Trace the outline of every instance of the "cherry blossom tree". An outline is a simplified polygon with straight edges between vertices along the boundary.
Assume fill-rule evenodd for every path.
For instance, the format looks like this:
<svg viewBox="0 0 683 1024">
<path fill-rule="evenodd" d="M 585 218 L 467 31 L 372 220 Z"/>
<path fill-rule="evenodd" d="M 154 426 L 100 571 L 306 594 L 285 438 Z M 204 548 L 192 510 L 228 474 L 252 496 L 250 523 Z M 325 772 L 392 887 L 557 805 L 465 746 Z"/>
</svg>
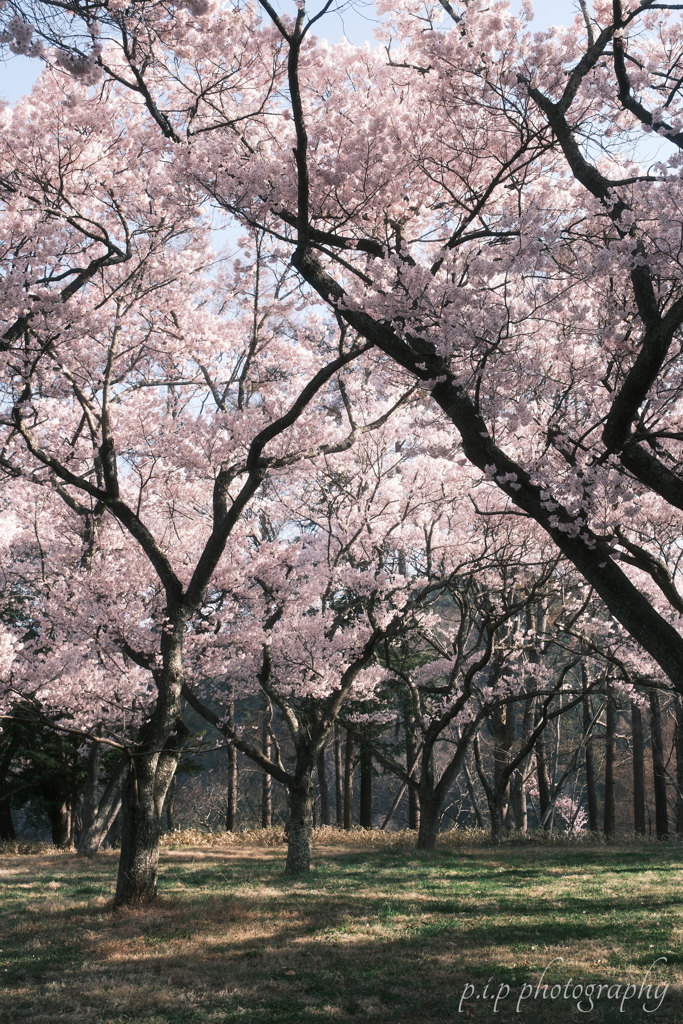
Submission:
<svg viewBox="0 0 683 1024">
<path fill-rule="evenodd" d="M 339 403 L 335 376 L 369 347 L 303 299 L 273 250 L 271 272 L 257 236 L 246 240 L 239 260 L 216 267 L 194 193 L 171 179 L 163 141 L 140 120 L 141 111 L 112 97 L 109 106 L 73 107 L 48 74 L 24 103 L 5 115 L 7 129 L 2 157 L 4 316 L 2 464 L 13 495 L 40 493 L 44 519 L 36 540 L 50 566 L 41 613 L 46 626 L 13 664 L 8 700 L 28 689 L 42 707 L 76 709 L 90 739 L 110 698 L 128 709 L 142 690 L 134 745 L 120 744 L 129 760 L 124 784 L 122 848 L 116 902 L 127 903 L 154 897 L 160 812 L 186 733 L 181 717 L 184 639 L 204 605 L 206 589 L 228 546 L 247 544 L 246 508 L 271 472 L 351 446 L 357 437 L 388 416 L 402 393 L 380 374 L 377 394 L 358 419 L 341 404 L 341 415 L 327 411 L 326 402 Z M 71 546 L 70 563 L 59 550 Z"/>
</svg>

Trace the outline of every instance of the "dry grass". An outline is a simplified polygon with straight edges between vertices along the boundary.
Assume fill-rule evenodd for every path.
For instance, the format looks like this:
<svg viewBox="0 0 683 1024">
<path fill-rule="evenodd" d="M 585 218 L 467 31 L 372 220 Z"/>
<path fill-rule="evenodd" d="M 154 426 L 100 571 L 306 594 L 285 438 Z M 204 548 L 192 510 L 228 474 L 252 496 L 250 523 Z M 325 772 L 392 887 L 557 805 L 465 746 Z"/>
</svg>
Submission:
<svg viewBox="0 0 683 1024">
<path fill-rule="evenodd" d="M 134 912 L 112 912 L 108 907 L 116 864 L 115 854 L 103 854 L 90 863 L 66 854 L 9 855 L 0 860 L 1 921 L 0 977 L 6 981 L 0 1012 L 1 1024 L 51 1024 L 63 1020 L 102 1024 L 281 1024 L 369 1020 L 381 1024 L 440 1024 L 445 1021 L 501 1022 L 642 1021 L 677 1024 L 683 1019 L 681 859 L 678 847 L 569 848 L 553 846 L 484 848 L 466 847 L 424 855 L 402 847 L 380 849 L 378 838 L 355 833 L 344 848 L 325 841 L 310 876 L 293 882 L 282 876 L 283 852 L 273 836 L 268 845 L 248 846 L 244 835 L 228 848 L 208 845 L 167 849 L 162 854 L 160 899 L 154 906 Z M 579 1013 L 571 998 L 518 1000 L 524 985 L 536 984 L 543 969 L 557 956 L 544 979 L 552 982 L 640 984 L 650 963 L 666 955 L 656 979 L 671 986 L 656 1013 L 643 1013 L 643 1000 L 619 1004 L 604 997 L 593 1013 Z M 495 1006 L 495 997 L 507 984 L 511 992 Z"/>
</svg>

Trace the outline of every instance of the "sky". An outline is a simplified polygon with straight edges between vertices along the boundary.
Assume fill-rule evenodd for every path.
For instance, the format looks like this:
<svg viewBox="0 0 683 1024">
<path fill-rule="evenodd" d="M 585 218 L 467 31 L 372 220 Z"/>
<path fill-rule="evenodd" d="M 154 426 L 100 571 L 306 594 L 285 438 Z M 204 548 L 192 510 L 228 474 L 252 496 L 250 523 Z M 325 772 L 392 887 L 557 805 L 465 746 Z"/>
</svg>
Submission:
<svg viewBox="0 0 683 1024">
<path fill-rule="evenodd" d="M 354 9 L 346 13 L 326 16 L 317 34 L 321 37 L 325 36 L 331 42 L 336 42 L 344 35 L 356 46 L 367 40 L 374 44 L 373 30 L 376 23 L 372 3 L 364 3 L 360 0 L 354 4 Z M 41 69 L 40 60 L 16 56 L 12 56 L 0 64 L 0 97 L 12 103 L 30 89 Z M 555 24 L 566 24 L 572 21 L 578 5 L 574 0 L 534 0 L 534 29 L 541 30 Z M 513 8 L 519 5 L 513 1 Z"/>
</svg>

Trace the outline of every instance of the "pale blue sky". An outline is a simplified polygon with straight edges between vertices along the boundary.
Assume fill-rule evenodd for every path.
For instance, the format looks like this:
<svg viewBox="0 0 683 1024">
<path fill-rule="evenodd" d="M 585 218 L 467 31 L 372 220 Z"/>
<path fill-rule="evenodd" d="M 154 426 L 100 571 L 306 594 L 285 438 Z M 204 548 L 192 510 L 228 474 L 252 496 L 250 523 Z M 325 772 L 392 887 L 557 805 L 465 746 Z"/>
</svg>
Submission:
<svg viewBox="0 0 683 1024">
<path fill-rule="evenodd" d="M 335 41 L 345 34 L 353 44 L 359 44 L 366 40 L 373 42 L 373 30 L 375 22 L 373 18 L 373 7 L 371 3 L 365 4 L 359 2 L 354 5 L 355 10 L 347 11 L 342 15 L 328 15 L 321 24 L 318 34 L 326 37 L 331 41 Z M 40 71 L 41 62 L 35 59 L 13 56 L 0 64 L 0 97 L 12 103 L 30 88 Z M 575 0 L 534 0 L 534 28 L 542 29 L 554 24 L 566 24 L 571 21 L 578 6 Z M 309 3 L 311 10 L 314 5 Z M 517 5 L 513 0 L 513 7 Z"/>
</svg>

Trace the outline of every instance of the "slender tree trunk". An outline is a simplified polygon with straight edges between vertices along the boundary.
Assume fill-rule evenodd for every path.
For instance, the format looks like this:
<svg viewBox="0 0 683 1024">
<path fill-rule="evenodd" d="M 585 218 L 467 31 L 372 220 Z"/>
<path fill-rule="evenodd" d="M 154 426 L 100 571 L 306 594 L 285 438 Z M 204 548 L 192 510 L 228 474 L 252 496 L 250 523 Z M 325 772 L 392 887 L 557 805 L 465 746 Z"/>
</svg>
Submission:
<svg viewBox="0 0 683 1024">
<path fill-rule="evenodd" d="M 615 779 L 614 773 L 615 761 L 616 707 L 613 696 L 608 692 L 606 696 L 605 764 L 605 791 L 603 829 L 606 839 L 613 839 L 615 834 L 616 814 Z"/>
<path fill-rule="evenodd" d="M 102 744 L 93 740 L 88 755 L 86 776 L 81 795 L 80 812 L 80 825 L 77 849 L 80 845 L 80 834 L 88 834 L 92 829 L 97 813 L 99 801 L 99 782 L 102 754 Z M 101 735 L 102 727 L 98 726 L 96 732 Z"/>
<path fill-rule="evenodd" d="M 351 830 L 353 825 L 353 770 L 354 738 L 353 733 L 351 729 L 346 729 L 346 736 L 345 764 L 344 777 L 344 830 Z"/>
<path fill-rule="evenodd" d="M 89 857 L 97 853 L 120 813 L 122 794 L 122 784 L 128 768 L 127 760 L 124 756 L 114 772 L 97 804 L 96 811 L 87 829 L 82 827 L 77 841 L 77 852 L 81 855 Z"/>
<path fill-rule="evenodd" d="M 238 792 L 239 783 L 237 749 L 232 741 L 226 740 L 226 747 L 228 773 L 227 782 L 226 819 L 226 831 L 231 832 L 235 831 L 237 826 Z M 234 728 L 235 723 L 234 710 L 234 701 L 231 695 L 226 703 L 226 719 L 229 726 Z"/>
<path fill-rule="evenodd" d="M 372 754 L 370 745 L 365 737 L 361 737 L 360 744 L 360 796 L 359 823 L 361 827 L 368 830 L 372 830 Z"/>
<path fill-rule="evenodd" d="M 536 771 L 539 796 L 539 804 L 540 822 L 544 829 L 548 829 L 550 825 L 548 814 L 551 802 L 551 788 L 546 755 L 545 739 L 544 732 L 541 732 L 535 743 L 536 761 Z"/>
<path fill-rule="evenodd" d="M 404 719 L 405 725 L 406 757 L 407 770 L 409 771 L 414 763 L 417 752 L 417 747 L 414 717 L 411 712 L 406 712 Z M 420 806 L 418 793 L 416 787 L 408 786 L 408 827 L 412 830 L 419 830 L 420 820 Z"/>
<path fill-rule="evenodd" d="M 298 875 L 309 871 L 311 860 L 311 836 L 313 824 L 313 789 L 310 777 L 306 776 L 297 787 L 292 786 L 289 790 L 290 814 L 286 829 L 288 842 L 285 875 Z"/>
<path fill-rule="evenodd" d="M 267 772 L 263 772 L 261 786 L 261 824 L 263 828 L 270 828 L 272 825 L 272 776 Z M 270 722 L 272 715 L 268 714 L 267 708 L 262 717 L 262 749 L 265 756 L 271 759 L 272 755 L 272 745 L 270 731 Z"/>
<path fill-rule="evenodd" d="M 586 785 L 589 830 L 595 833 L 599 831 L 597 788 L 592 724 L 593 720 L 590 697 L 585 692 L 582 703 L 584 738 Z M 582 678 L 584 692 L 588 686 L 588 679 L 585 667 L 582 662 Z"/>
<path fill-rule="evenodd" d="M 334 735 L 335 788 L 335 799 L 336 821 L 337 827 L 343 827 L 344 823 L 344 781 L 341 732 L 339 725 L 335 722 Z"/>
<path fill-rule="evenodd" d="M 14 841 L 16 837 L 11 811 L 9 788 L 7 784 L 7 774 L 9 770 L 9 763 L 0 765 L 0 841 Z"/>
<path fill-rule="evenodd" d="M 320 796 L 321 814 L 321 824 L 326 826 L 330 825 L 329 793 L 327 780 L 325 756 L 325 751 L 323 747 L 320 753 L 317 767 Z"/>
<path fill-rule="evenodd" d="M 683 835 L 683 698 L 679 696 L 676 700 L 676 717 L 675 730 L 676 764 L 677 795 L 676 800 L 676 830 L 678 834 Z"/>
<path fill-rule="evenodd" d="M 636 834 L 645 836 L 646 832 L 645 792 L 644 753 L 644 739 L 641 709 L 637 703 L 631 702 L 631 711 L 632 742 L 633 754 L 633 797 L 634 819 L 634 830 Z"/>
<path fill-rule="evenodd" d="M 168 832 L 173 832 L 175 829 L 174 814 L 177 780 L 177 776 L 174 774 L 169 787 L 166 805 L 167 829 Z"/>
<path fill-rule="evenodd" d="M 466 763 L 463 765 L 468 793 L 476 819 L 478 828 L 483 829 L 484 827 L 484 818 L 481 811 L 470 772 Z"/>
<path fill-rule="evenodd" d="M 654 782 L 655 812 L 655 823 L 657 839 L 664 840 L 669 838 L 668 814 L 666 784 L 666 777 L 659 691 L 652 689 L 650 693 L 650 721 Z"/>
</svg>

